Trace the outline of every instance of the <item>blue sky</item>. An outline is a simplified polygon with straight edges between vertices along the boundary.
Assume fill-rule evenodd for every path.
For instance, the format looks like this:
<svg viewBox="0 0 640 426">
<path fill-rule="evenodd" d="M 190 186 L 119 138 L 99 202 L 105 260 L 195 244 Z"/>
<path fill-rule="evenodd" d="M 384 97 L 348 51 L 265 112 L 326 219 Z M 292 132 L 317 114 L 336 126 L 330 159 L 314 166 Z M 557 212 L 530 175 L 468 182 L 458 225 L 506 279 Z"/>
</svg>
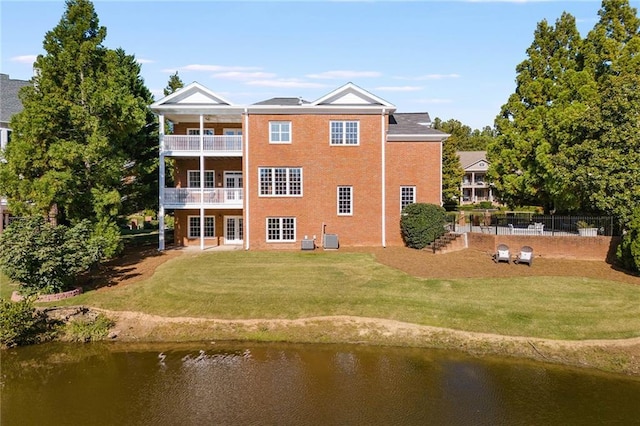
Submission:
<svg viewBox="0 0 640 426">
<path fill-rule="evenodd" d="M 524 0 L 482 1 L 255 1 L 97 1 L 93 2 L 101 25 L 107 27 L 106 48 L 122 48 L 142 63 L 142 75 L 148 88 L 159 98 L 171 74 L 177 71 L 185 84 L 197 81 L 235 104 L 253 103 L 277 96 L 291 96 L 313 101 L 348 82 L 352 82 L 395 105 L 398 112 L 429 112 L 432 118 L 457 119 L 476 129 L 492 124 L 501 107 L 515 88 L 515 66 L 525 58 L 537 23 L 544 19 L 553 24 L 565 10 L 576 17 L 580 31 L 584 37 L 597 21 L 601 1 L 538 1 Z M 1 72 L 18 79 L 30 79 L 34 57 L 44 52 L 41 46 L 45 33 L 57 25 L 65 10 L 64 1 L 14 1 L 0 0 Z M 639 0 L 630 3 L 640 9 Z"/>
</svg>

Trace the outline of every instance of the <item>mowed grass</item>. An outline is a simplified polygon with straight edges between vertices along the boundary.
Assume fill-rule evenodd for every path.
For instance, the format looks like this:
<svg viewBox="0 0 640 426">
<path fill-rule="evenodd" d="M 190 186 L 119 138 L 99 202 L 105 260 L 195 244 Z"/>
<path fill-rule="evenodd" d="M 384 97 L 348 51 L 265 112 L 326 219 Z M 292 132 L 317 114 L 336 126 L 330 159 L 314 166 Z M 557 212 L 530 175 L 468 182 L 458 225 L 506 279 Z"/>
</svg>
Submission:
<svg viewBox="0 0 640 426">
<path fill-rule="evenodd" d="M 137 311 L 158 315 L 231 319 L 290 319 L 320 316 L 345 315 L 390 319 L 424 325 L 487 333 L 559 339 L 608 339 L 640 336 L 640 286 L 578 277 L 544 277 L 461 279 L 441 280 L 417 278 L 376 262 L 372 254 L 360 253 L 326 252 L 272 252 L 232 251 L 182 255 L 161 265 L 151 279 L 100 291 L 93 291 L 57 304 L 83 304 L 112 310 Z"/>
</svg>

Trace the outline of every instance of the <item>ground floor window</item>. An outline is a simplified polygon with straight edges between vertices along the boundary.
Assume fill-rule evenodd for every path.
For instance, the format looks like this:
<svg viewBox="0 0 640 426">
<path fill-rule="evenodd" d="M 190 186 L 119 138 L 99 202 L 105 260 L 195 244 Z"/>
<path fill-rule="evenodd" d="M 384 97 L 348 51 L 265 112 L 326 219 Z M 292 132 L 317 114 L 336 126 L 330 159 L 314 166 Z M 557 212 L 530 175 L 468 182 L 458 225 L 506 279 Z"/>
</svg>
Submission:
<svg viewBox="0 0 640 426">
<path fill-rule="evenodd" d="M 266 232 L 267 234 L 267 242 L 290 242 L 296 240 L 296 219 L 292 217 L 269 217 L 266 222 L 267 228 Z"/>
<path fill-rule="evenodd" d="M 345 215 L 349 216 L 353 214 L 353 188 L 350 186 L 339 186 L 337 189 L 337 215 Z"/>
<path fill-rule="evenodd" d="M 415 186 L 401 186 L 400 191 L 400 203 L 401 211 L 408 205 L 416 202 L 416 190 Z"/>
<path fill-rule="evenodd" d="M 189 238 L 200 238 L 200 216 L 188 216 L 189 227 L 188 232 Z M 204 238 L 211 238 L 215 237 L 215 216 L 204 216 Z"/>
</svg>

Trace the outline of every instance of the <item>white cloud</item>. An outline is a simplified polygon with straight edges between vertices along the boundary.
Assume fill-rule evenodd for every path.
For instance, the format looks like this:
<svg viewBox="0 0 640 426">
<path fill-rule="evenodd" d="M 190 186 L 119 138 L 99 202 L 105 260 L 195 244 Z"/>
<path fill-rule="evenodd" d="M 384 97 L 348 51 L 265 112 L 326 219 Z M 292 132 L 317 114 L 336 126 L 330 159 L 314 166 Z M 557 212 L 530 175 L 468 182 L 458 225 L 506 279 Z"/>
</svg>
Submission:
<svg viewBox="0 0 640 426">
<path fill-rule="evenodd" d="M 285 88 L 323 88 L 327 86 L 319 83 L 308 82 L 296 79 L 268 79 L 266 80 L 254 80 L 246 82 L 247 85 L 256 86 L 266 87 Z"/>
<path fill-rule="evenodd" d="M 439 98 L 427 98 L 425 99 L 421 99 L 417 100 L 418 103 L 429 104 L 448 104 L 453 103 L 453 99 Z"/>
<path fill-rule="evenodd" d="M 10 58 L 10 61 L 32 65 L 36 60 L 37 59 L 37 55 L 20 55 L 22 56 L 17 56 Z"/>
<path fill-rule="evenodd" d="M 176 68 L 177 71 L 194 71 L 217 72 L 242 71 L 251 71 L 260 70 L 259 67 L 230 66 L 218 65 L 192 64 Z M 171 70 L 172 73 L 176 70 Z"/>
<path fill-rule="evenodd" d="M 254 72 L 232 71 L 228 71 L 210 75 L 213 78 L 227 79 L 234 80 L 239 80 L 262 79 L 269 79 L 273 78 L 277 75 L 273 73 L 261 72 L 258 71 Z"/>
<path fill-rule="evenodd" d="M 381 87 L 377 87 L 373 90 L 378 91 L 385 91 L 400 92 L 404 92 L 419 91 L 424 89 L 423 87 L 417 86 L 379 86 Z"/>
<path fill-rule="evenodd" d="M 139 64 L 154 63 L 155 61 L 149 59 L 141 58 L 136 58 L 136 60 Z"/>
<path fill-rule="evenodd" d="M 374 71 L 364 71 L 342 70 L 336 70 L 313 74 L 309 74 L 305 77 L 316 79 L 341 79 L 364 78 L 373 78 L 382 76 L 382 73 Z"/>
<path fill-rule="evenodd" d="M 447 74 L 427 74 L 414 77 L 395 77 L 396 79 L 403 80 L 423 81 L 426 80 L 437 80 L 450 79 L 459 78 L 461 74 L 453 73 Z"/>
</svg>

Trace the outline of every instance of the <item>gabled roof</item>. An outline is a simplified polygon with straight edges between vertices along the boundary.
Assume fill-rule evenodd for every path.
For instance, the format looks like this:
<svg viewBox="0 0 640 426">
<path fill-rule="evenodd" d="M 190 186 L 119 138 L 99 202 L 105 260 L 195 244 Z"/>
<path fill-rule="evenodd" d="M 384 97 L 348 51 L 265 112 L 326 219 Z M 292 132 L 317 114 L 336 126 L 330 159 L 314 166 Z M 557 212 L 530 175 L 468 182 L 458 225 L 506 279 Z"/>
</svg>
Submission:
<svg viewBox="0 0 640 426">
<path fill-rule="evenodd" d="M 394 113 L 389 115 L 389 124 L 387 138 L 388 141 L 441 141 L 445 139 L 450 135 L 438 130 L 432 128 L 430 117 L 426 111 L 421 113 Z"/>
<path fill-rule="evenodd" d="M 229 106 L 233 106 L 233 104 L 197 82 L 194 82 L 159 100 L 151 105 L 152 110 L 154 108 L 171 105 L 176 106 L 220 106 L 224 105 Z"/>
<path fill-rule="evenodd" d="M 277 97 L 258 102 L 252 105 L 268 105 L 281 106 L 304 105 L 309 104 L 310 102 L 298 97 Z"/>
<path fill-rule="evenodd" d="M 381 106 L 395 109 L 394 105 L 380 98 L 350 82 L 311 103 L 313 105 L 331 105 L 354 106 L 364 106 L 368 105 L 375 106 Z"/>
<path fill-rule="evenodd" d="M 460 159 L 460 163 L 465 170 L 476 164 L 482 161 L 486 162 L 488 165 L 487 157 L 487 151 L 458 151 L 457 153 Z"/>
<path fill-rule="evenodd" d="M 24 80 L 12 79 L 11 80 L 7 74 L 0 74 L 0 122 L 9 123 L 12 116 L 22 111 L 23 110 L 23 106 L 18 96 L 19 91 L 22 87 L 32 84 L 28 81 Z"/>
</svg>

